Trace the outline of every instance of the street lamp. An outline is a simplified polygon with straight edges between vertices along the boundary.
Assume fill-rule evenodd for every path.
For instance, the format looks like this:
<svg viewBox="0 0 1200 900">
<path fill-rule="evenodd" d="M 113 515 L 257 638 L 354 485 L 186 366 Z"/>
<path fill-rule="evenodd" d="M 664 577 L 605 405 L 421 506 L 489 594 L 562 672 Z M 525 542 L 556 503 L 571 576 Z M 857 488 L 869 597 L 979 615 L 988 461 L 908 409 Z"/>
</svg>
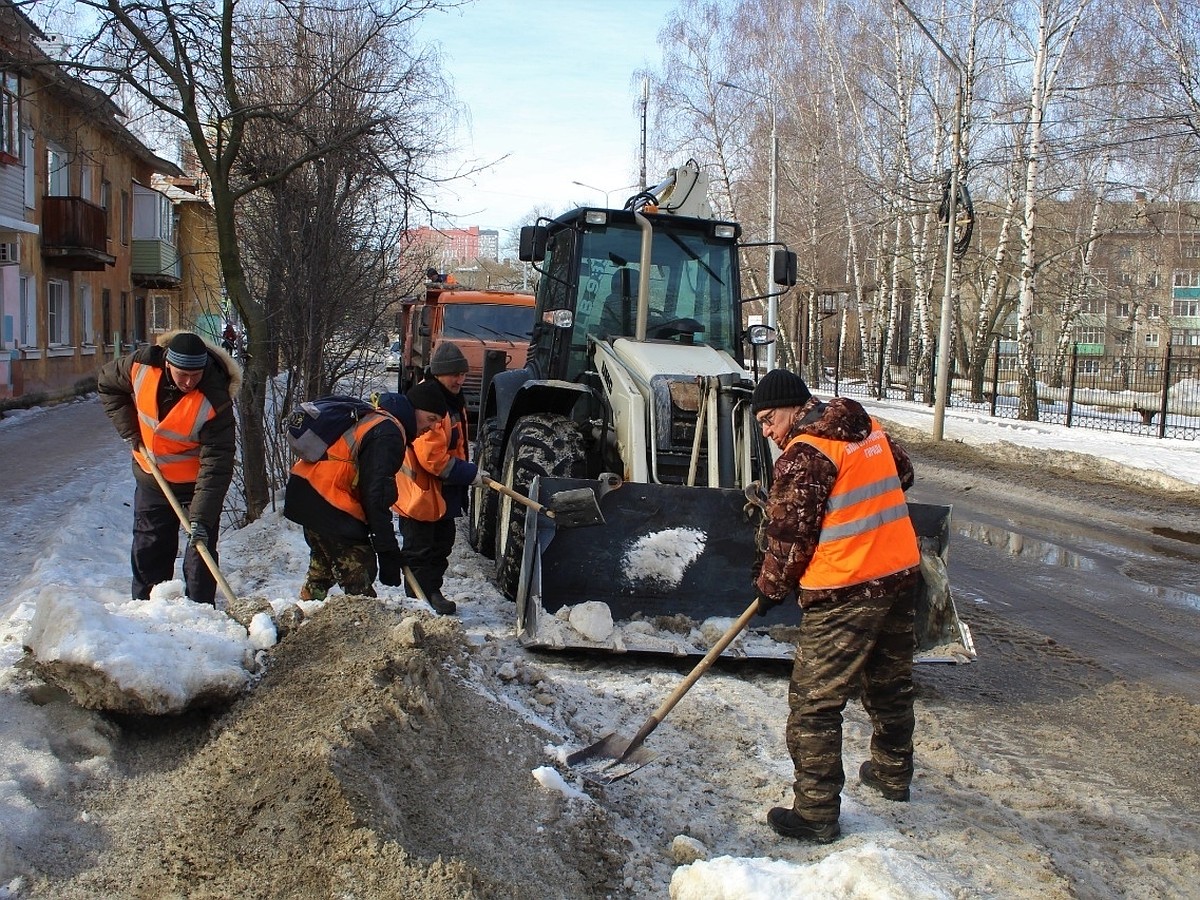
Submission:
<svg viewBox="0 0 1200 900">
<path fill-rule="evenodd" d="M 770 108 L 771 126 L 771 142 L 768 211 L 768 242 L 773 245 L 776 240 L 777 212 L 778 141 L 776 104 L 774 94 L 764 94 L 728 81 L 718 81 L 719 85 L 746 93 L 765 101 Z M 774 246 L 768 246 L 768 291 L 773 293 L 768 299 L 767 324 L 778 332 L 778 299 L 774 275 Z M 777 342 L 773 342 L 767 346 L 766 370 L 770 370 L 776 368 L 776 352 Z"/>
<path fill-rule="evenodd" d="M 571 181 L 572 184 L 592 190 L 601 193 L 605 195 L 605 209 L 611 208 L 609 202 L 609 197 L 611 193 L 618 191 L 626 190 L 639 186 L 635 184 L 625 186 L 611 190 L 606 190 L 578 181 Z"/>
<path fill-rule="evenodd" d="M 948 208 L 943 297 L 939 333 L 932 439 L 936 441 L 943 441 L 945 413 L 949 389 L 952 283 L 959 184 L 959 164 L 963 111 L 963 88 L 961 67 L 942 46 L 924 24 L 908 6 L 904 0 L 898 0 L 899 4 L 912 19 L 954 71 L 956 78 L 956 97 L 953 127 L 951 169 Z"/>
</svg>

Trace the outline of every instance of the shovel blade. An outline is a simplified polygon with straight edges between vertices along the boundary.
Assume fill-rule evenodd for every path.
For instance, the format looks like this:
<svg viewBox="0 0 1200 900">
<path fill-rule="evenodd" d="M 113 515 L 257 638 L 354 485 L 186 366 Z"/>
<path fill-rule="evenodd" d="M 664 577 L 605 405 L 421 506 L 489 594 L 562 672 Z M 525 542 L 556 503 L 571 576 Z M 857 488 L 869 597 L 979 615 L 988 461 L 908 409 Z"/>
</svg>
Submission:
<svg viewBox="0 0 1200 900">
<path fill-rule="evenodd" d="M 631 739 L 612 732 L 596 743 L 567 755 L 566 764 L 586 780 L 601 785 L 610 784 L 626 777 L 656 759 L 658 755 L 641 745 L 630 752 Z"/>
<path fill-rule="evenodd" d="M 595 492 L 590 488 L 579 488 L 559 492 L 552 495 L 546 505 L 548 511 L 552 513 L 556 524 L 566 527 L 586 527 L 606 524 L 598 504 Z"/>
</svg>

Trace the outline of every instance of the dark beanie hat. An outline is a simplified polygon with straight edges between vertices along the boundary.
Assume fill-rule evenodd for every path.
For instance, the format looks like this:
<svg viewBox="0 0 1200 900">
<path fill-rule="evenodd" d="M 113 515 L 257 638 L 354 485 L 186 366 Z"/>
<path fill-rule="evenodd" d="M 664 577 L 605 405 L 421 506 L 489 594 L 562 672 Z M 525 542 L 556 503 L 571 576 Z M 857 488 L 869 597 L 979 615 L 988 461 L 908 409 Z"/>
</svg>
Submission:
<svg viewBox="0 0 1200 900">
<path fill-rule="evenodd" d="M 445 416 L 450 410 L 441 386 L 436 380 L 428 379 L 410 388 L 406 394 L 407 398 L 415 408 Z"/>
<path fill-rule="evenodd" d="M 801 377 L 785 369 L 773 369 L 765 374 L 754 389 L 752 403 L 754 413 L 769 409 L 781 407 L 802 406 L 811 399 L 811 393 Z"/>
<path fill-rule="evenodd" d="M 403 428 L 407 442 L 411 444 L 417 433 L 417 427 L 414 409 L 411 403 L 405 395 L 392 392 L 385 392 L 378 397 L 377 406 L 397 419 Z"/>
<path fill-rule="evenodd" d="M 449 342 L 442 342 L 434 349 L 429 366 L 430 372 L 434 375 L 459 374 L 468 372 L 469 366 L 467 359 L 457 345 Z"/>
<path fill-rule="evenodd" d="M 208 349 L 202 338 L 194 333 L 185 331 L 175 334 L 167 344 L 166 361 L 179 369 L 194 371 L 204 369 L 208 361 Z"/>
</svg>

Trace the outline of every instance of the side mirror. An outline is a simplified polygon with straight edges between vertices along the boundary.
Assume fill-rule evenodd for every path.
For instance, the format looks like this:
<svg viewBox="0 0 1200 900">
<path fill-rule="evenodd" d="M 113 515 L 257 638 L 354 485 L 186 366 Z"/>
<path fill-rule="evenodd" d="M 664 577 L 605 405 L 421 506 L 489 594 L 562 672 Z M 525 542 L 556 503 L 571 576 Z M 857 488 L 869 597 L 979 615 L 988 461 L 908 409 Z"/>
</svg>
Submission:
<svg viewBox="0 0 1200 900">
<path fill-rule="evenodd" d="M 795 252 L 781 248 L 774 250 L 773 267 L 774 281 L 776 285 L 793 286 L 797 283 L 797 258 Z"/>
<path fill-rule="evenodd" d="M 776 329 L 770 326 L 762 324 L 756 324 L 748 327 L 743 335 L 746 342 L 753 346 L 764 346 L 775 342 L 776 338 Z"/>
<path fill-rule="evenodd" d="M 523 226 L 520 231 L 518 254 L 519 260 L 525 262 L 540 262 L 545 258 L 549 234 L 548 229 L 544 226 Z"/>
</svg>

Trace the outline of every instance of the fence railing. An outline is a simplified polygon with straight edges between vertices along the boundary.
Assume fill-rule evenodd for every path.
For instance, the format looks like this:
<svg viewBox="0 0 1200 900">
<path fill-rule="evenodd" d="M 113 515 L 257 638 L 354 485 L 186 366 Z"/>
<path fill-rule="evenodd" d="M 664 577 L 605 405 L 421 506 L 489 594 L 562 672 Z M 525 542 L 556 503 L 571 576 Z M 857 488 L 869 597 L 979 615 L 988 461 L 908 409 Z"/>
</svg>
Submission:
<svg viewBox="0 0 1200 900">
<path fill-rule="evenodd" d="M 1115 358 L 1082 353 L 1078 344 L 1061 362 L 1047 355 L 1033 359 L 1037 391 L 1037 420 L 1069 426 L 1144 435 L 1151 437 L 1196 440 L 1200 435 L 1200 347 L 1169 347 L 1161 353 Z M 846 354 L 839 360 L 821 360 L 821 389 L 832 394 L 935 403 L 930 388 L 935 379 L 918 379 L 911 386 L 908 366 L 880 364 L 877 352 Z M 951 372 L 947 407 L 970 409 L 1000 418 L 1019 418 L 1020 385 L 1015 354 L 1001 353 L 998 344 L 985 370 L 974 378 L 960 372 Z M 804 368 L 810 379 L 816 372 L 811 365 Z"/>
</svg>

